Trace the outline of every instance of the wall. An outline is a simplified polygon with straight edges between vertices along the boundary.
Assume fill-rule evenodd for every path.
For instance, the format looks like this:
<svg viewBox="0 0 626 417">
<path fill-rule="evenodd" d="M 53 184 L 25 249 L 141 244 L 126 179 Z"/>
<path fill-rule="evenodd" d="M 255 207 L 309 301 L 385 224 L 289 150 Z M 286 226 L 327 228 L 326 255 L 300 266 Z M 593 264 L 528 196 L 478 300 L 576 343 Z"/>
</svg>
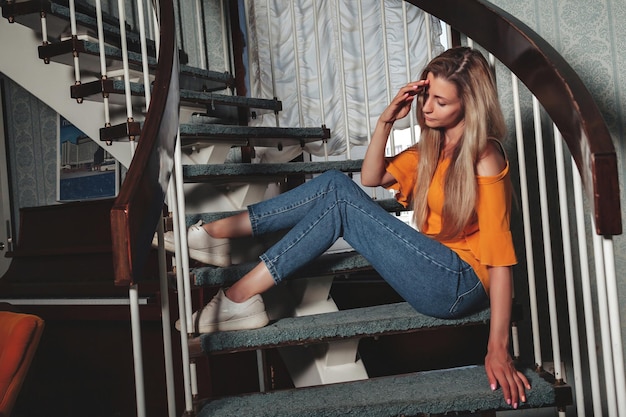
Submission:
<svg viewBox="0 0 626 417">
<path fill-rule="evenodd" d="M 623 52 L 626 45 L 626 3 L 622 0 L 491 0 L 496 5 L 524 22 L 552 45 L 576 71 L 596 101 L 613 137 L 618 156 L 621 193 L 622 223 L 626 226 L 626 170 L 624 166 L 626 159 L 626 73 L 626 56 Z M 614 239 L 615 243 L 616 264 L 622 323 L 622 338 L 626 347 L 626 238 L 623 234 Z"/>
</svg>

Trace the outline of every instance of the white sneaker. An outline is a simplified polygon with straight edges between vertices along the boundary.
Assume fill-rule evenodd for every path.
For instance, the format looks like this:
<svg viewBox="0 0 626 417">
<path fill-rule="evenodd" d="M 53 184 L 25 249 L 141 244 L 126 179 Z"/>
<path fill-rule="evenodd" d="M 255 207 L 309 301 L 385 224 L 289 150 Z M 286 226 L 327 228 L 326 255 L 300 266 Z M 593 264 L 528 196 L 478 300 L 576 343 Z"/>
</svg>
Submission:
<svg viewBox="0 0 626 417">
<path fill-rule="evenodd" d="M 208 234 L 202 226 L 203 222 L 201 220 L 188 228 L 187 237 L 189 257 L 203 263 L 222 267 L 231 266 L 230 247 L 229 238 L 214 238 Z M 175 248 L 174 235 L 173 231 L 164 232 L 164 246 L 165 250 L 171 253 L 175 253 Z M 158 237 L 155 233 L 152 243 L 153 247 L 158 247 Z"/>
<path fill-rule="evenodd" d="M 255 295 L 245 302 L 239 303 L 234 302 L 226 297 L 224 291 L 221 289 L 205 307 L 192 315 L 192 327 L 197 330 L 196 333 L 211 333 L 219 331 L 226 331 L 252 329 L 263 327 L 269 323 L 269 318 L 266 312 L 263 300 L 260 295 Z M 180 322 L 178 319 L 175 325 L 176 329 L 180 331 Z"/>
</svg>

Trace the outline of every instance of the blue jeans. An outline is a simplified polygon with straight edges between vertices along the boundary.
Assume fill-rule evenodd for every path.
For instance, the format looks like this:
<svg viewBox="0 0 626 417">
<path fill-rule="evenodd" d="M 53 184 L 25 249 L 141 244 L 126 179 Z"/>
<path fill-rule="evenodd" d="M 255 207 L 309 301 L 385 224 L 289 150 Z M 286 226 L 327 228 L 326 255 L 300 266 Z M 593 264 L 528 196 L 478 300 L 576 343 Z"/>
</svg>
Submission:
<svg viewBox="0 0 626 417">
<path fill-rule="evenodd" d="M 337 171 L 329 171 L 296 188 L 273 198 L 247 207 L 254 236 L 286 229 L 290 229 L 282 239 L 260 256 L 277 284 L 322 254 L 340 237 L 366 258 L 381 276 L 417 311 L 430 316 L 442 318 L 457 318 L 480 310 L 488 306 L 488 297 L 474 270 L 453 251 L 444 245 L 424 235 L 383 209 L 346 175 Z"/>
</svg>

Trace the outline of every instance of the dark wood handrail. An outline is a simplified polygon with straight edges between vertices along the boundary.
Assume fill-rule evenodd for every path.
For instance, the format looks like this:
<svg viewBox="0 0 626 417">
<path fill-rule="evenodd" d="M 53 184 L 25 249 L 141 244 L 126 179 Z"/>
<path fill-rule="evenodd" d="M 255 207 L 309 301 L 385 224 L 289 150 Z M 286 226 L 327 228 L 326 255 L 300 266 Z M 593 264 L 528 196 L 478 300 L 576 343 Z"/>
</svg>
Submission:
<svg viewBox="0 0 626 417">
<path fill-rule="evenodd" d="M 174 10 L 172 0 L 160 0 L 160 46 L 159 57 L 151 100 L 137 148 L 123 184 L 111 210 L 111 226 L 115 280 L 116 285 L 131 285 L 141 279 L 151 247 L 151 242 L 158 222 L 162 215 L 163 204 L 167 186 L 173 167 L 173 158 L 179 120 L 179 67 L 175 34 Z"/>
<path fill-rule="evenodd" d="M 537 98 L 561 133 L 580 172 L 589 201 L 593 203 L 596 233 L 600 235 L 617 235 L 622 233 L 617 157 L 609 131 L 594 100 L 576 73 L 554 48 L 520 20 L 488 2 L 481 0 L 405 0 L 410 3 L 437 17 L 472 39 L 492 54 L 515 74 Z"/>
</svg>

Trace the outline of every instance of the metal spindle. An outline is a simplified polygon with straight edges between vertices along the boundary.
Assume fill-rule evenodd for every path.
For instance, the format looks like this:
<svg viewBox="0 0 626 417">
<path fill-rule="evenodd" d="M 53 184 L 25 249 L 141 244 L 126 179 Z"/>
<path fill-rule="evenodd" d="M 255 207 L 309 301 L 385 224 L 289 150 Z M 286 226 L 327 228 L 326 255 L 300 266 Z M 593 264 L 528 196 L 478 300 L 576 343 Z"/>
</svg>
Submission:
<svg viewBox="0 0 626 417">
<path fill-rule="evenodd" d="M 358 0 L 358 16 L 360 40 L 361 56 L 361 66 L 363 78 L 363 86 L 365 109 L 365 115 L 367 138 L 369 144 L 371 141 L 371 132 L 370 109 L 367 74 L 367 65 L 365 43 L 363 24 L 363 19 L 362 0 Z"/>
<path fill-rule="evenodd" d="M 102 9 L 101 0 L 96 0 L 96 6 L 97 30 L 98 34 L 99 56 L 101 76 L 101 80 L 106 80 L 108 76 L 105 51 L 105 41 L 103 25 Z M 104 127 L 108 127 L 111 126 L 109 99 L 108 94 L 103 94 Z"/>
<path fill-rule="evenodd" d="M 570 329 L 570 335 L 574 373 L 574 383 L 576 395 L 576 405 L 578 417 L 585 417 L 585 401 L 583 385 L 582 365 L 580 351 L 580 337 L 578 331 L 578 318 L 572 254 L 571 241 L 571 236 L 569 224 L 569 212 L 567 202 L 567 197 L 565 169 L 563 150 L 563 139 L 555 124 L 554 127 L 554 143 L 556 162 L 558 185 L 559 205 L 561 224 L 563 251 L 563 256 L 565 271 L 567 301 Z"/>
<path fill-rule="evenodd" d="M 584 319 L 587 342 L 587 356 L 589 364 L 589 376 L 592 394 L 593 410 L 593 415 L 597 416 L 602 415 L 602 411 L 598 362 L 596 348 L 595 329 L 593 311 L 593 303 L 591 295 L 591 288 L 589 268 L 589 261 L 587 247 L 587 237 L 585 232 L 584 209 L 582 186 L 580 175 L 575 171 L 572 176 L 574 193 L 575 208 L 580 265 L 581 285 L 583 304 Z M 575 162 L 572 157 L 571 162 L 572 166 L 575 166 Z"/>
<path fill-rule="evenodd" d="M 144 87 L 144 92 L 146 104 L 146 112 L 149 107 L 151 99 L 151 86 L 149 69 L 148 62 L 148 57 L 146 35 L 146 30 L 144 10 L 143 3 L 144 0 L 137 0 L 137 4 L 139 20 L 140 38 L 141 51 L 142 59 L 142 67 Z"/>
<path fill-rule="evenodd" d="M 40 14 L 41 27 L 42 35 L 42 45 L 46 45 L 49 44 L 48 36 L 47 21 L 47 17 L 46 12 L 42 11 Z"/>
<path fill-rule="evenodd" d="M 391 82 L 389 55 L 387 37 L 387 25 L 384 0 L 380 0 L 381 24 L 382 39 L 384 59 L 384 65 L 387 96 L 387 102 L 390 103 L 393 97 Z M 395 136 L 394 131 L 392 128 L 389 138 L 388 147 L 391 151 L 386 153 L 389 155 L 395 154 Z"/>
<path fill-rule="evenodd" d="M 343 114 L 345 126 L 344 135 L 345 133 L 346 151 L 346 159 L 351 159 L 350 134 L 348 108 L 345 73 L 344 60 L 344 53 L 343 40 L 341 35 L 342 31 L 342 22 L 339 2 L 335 2 L 335 7 L 336 21 L 338 26 L 337 31 L 338 33 L 337 40 L 339 60 L 340 83 L 342 92 Z"/>
<path fill-rule="evenodd" d="M 124 0 L 118 0 L 119 18 L 119 24 L 121 44 L 123 67 L 123 74 L 125 90 L 125 97 L 127 120 L 129 123 L 134 121 L 132 105 L 132 100 L 130 82 L 130 70 L 128 56 L 126 29 L 125 20 L 126 22 L 125 4 Z M 133 137 L 130 138 L 131 155 L 134 155 L 136 144 Z"/>
<path fill-rule="evenodd" d="M 169 188 L 170 202 L 170 206 L 172 210 L 173 226 L 173 231 L 175 247 L 173 262 L 177 263 L 175 268 L 179 315 L 181 350 L 181 357 L 183 372 L 184 398 L 186 412 L 193 412 L 193 403 L 191 367 L 188 343 L 189 334 L 193 333 L 193 329 L 188 327 L 193 325 L 190 312 L 191 308 L 191 297 L 185 290 L 186 285 L 188 285 L 188 276 L 186 276 L 189 272 L 184 269 L 182 262 L 188 254 L 187 248 L 186 227 L 183 225 L 182 229 L 179 219 L 184 216 L 184 201 L 183 188 L 179 186 L 182 179 L 178 179 L 182 174 L 182 166 L 180 146 L 180 137 L 177 137 L 174 156 L 174 166 Z M 180 204 L 181 198 L 183 202 L 182 210 Z"/>
<path fill-rule="evenodd" d="M 553 260 L 552 255 L 552 246 L 550 232 L 549 213 L 546 180 L 547 181 L 545 169 L 545 157 L 543 151 L 543 134 L 541 128 L 541 118 L 539 104 L 538 100 L 533 95 L 533 114 L 535 133 L 535 139 L 537 160 L 538 180 L 540 196 L 540 203 L 541 219 L 545 266 L 548 301 L 550 328 L 555 376 L 558 384 L 563 381 L 559 336 L 558 333 L 558 322 Z"/>
<path fill-rule="evenodd" d="M 316 60 L 318 80 L 318 90 L 320 106 L 320 113 L 322 127 L 326 125 L 324 95 L 323 90 L 322 71 L 321 62 L 320 39 L 318 24 L 318 16 L 317 1 L 313 0 L 313 7 L 315 39 Z M 328 161 L 328 145 L 326 140 L 323 141 L 324 156 L 324 160 Z"/>
<path fill-rule="evenodd" d="M 597 298 L 600 326 L 601 342 L 604 368 L 606 401 L 609 416 L 617 416 L 617 401 L 614 372 L 609 313 L 606 282 L 602 237 L 592 232 L 593 239 L 595 267 L 596 275 Z M 591 216 L 591 224 L 594 224 L 593 214 Z"/>
<path fill-rule="evenodd" d="M 75 4 L 74 0 L 70 0 L 69 3 L 70 15 L 70 19 L 71 35 L 74 43 L 77 39 L 77 32 L 76 15 Z M 74 50 L 73 53 L 74 73 L 75 77 L 75 84 L 80 86 L 81 82 L 80 67 L 78 51 Z M 82 99 L 78 99 L 79 102 L 82 102 Z"/>
<path fill-rule="evenodd" d="M 517 147 L 519 166 L 520 188 L 522 207 L 526 259 L 529 293 L 529 300 L 531 316 L 531 322 L 535 363 L 540 370 L 543 366 L 541 349 L 537 294 L 535 270 L 534 269 L 534 261 L 529 203 L 528 181 L 526 167 L 526 160 L 524 146 L 523 130 L 520 103 L 519 88 L 519 83 L 515 74 L 512 74 L 512 88 L 516 131 Z"/>
<path fill-rule="evenodd" d="M 605 269 L 606 289 L 608 308 L 610 330 L 613 358 L 615 392 L 621 394 L 617 395 L 617 405 L 618 415 L 622 417 L 626 416 L 626 383 L 621 332 L 620 317 L 620 309 L 614 257 L 614 248 L 612 236 L 603 236 L 602 241 Z"/>
<path fill-rule="evenodd" d="M 204 34 L 204 27 L 201 0 L 196 0 L 194 5 L 196 12 L 196 28 L 198 48 L 198 55 L 199 67 L 204 69 L 208 69 L 208 61 L 206 49 L 206 44 Z"/>
<path fill-rule="evenodd" d="M 295 11 L 295 2 L 289 2 L 290 7 L 291 25 L 293 33 L 292 39 L 293 41 L 293 49 L 295 70 L 296 86 L 296 91 L 298 107 L 299 125 L 304 127 L 304 121 L 302 91 L 302 86 L 300 64 L 300 56 L 297 32 L 297 28 L 298 28 Z"/>
<path fill-rule="evenodd" d="M 405 60 L 406 82 L 408 83 L 412 81 L 411 76 L 411 64 L 409 46 L 408 20 L 407 13 L 407 3 L 403 1 L 402 6 L 402 10 L 403 32 L 405 49 Z M 416 118 L 415 111 L 415 107 L 412 105 L 409 114 L 409 121 L 411 140 L 411 144 L 416 144 L 415 126 Z M 427 19 L 426 13 L 423 18 Z"/>
</svg>

